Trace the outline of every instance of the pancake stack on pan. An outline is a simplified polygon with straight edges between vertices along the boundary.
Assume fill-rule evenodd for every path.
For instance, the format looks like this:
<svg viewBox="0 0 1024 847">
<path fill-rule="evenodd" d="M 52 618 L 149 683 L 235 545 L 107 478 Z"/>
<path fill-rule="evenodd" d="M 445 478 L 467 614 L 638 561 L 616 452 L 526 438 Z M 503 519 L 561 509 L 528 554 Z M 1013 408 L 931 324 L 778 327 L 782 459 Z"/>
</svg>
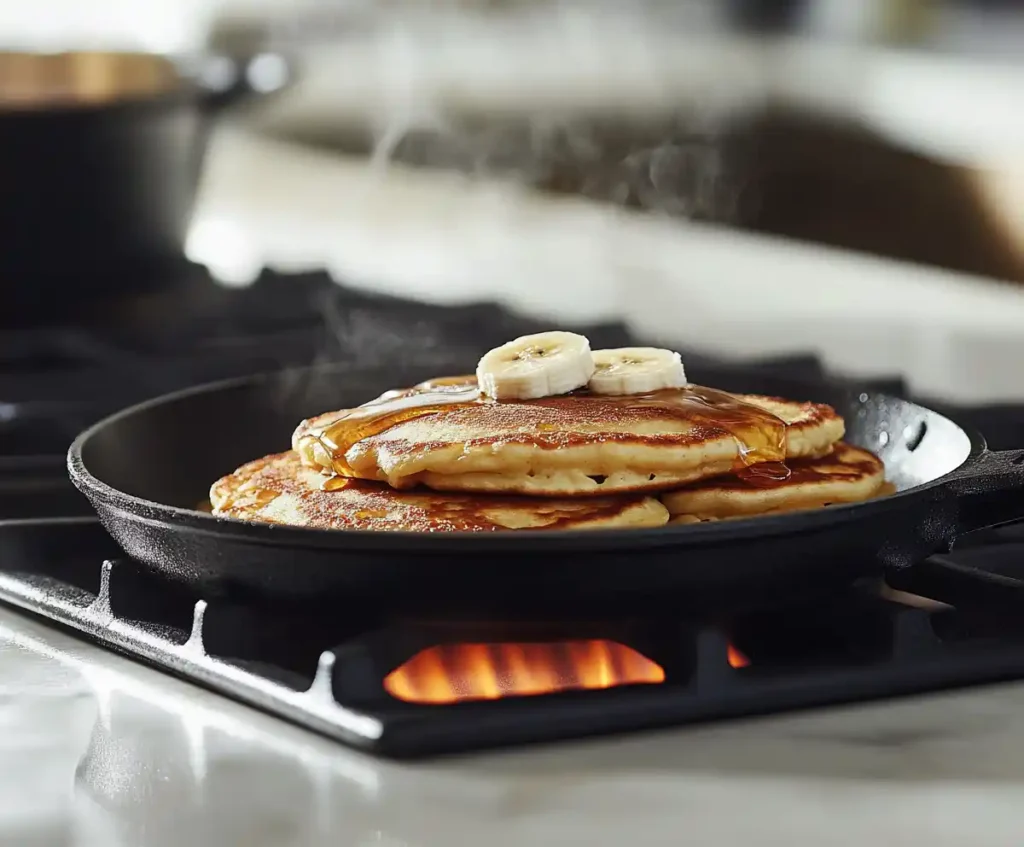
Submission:
<svg viewBox="0 0 1024 847">
<path fill-rule="evenodd" d="M 444 378 L 388 393 L 359 407 L 326 413 L 300 423 L 292 436 L 292 450 L 253 461 L 215 483 L 209 495 L 215 514 L 225 517 L 322 529 L 441 531 L 547 530 L 648 527 L 745 517 L 866 500 L 885 492 L 884 466 L 873 454 L 842 442 L 844 422 L 829 406 L 749 395 L 736 395 L 687 383 L 680 355 L 653 347 L 591 351 L 587 338 L 564 331 L 519 338 L 484 355 L 474 376 Z"/>
</svg>

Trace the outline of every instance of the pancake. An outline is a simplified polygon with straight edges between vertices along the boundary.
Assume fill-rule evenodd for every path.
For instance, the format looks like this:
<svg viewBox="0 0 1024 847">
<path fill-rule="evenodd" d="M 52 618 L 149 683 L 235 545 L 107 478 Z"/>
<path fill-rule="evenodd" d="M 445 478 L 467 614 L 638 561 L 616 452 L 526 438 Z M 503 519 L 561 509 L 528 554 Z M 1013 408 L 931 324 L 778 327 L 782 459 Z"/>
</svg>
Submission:
<svg viewBox="0 0 1024 847">
<path fill-rule="evenodd" d="M 672 517 L 672 523 L 691 523 L 815 508 L 833 504 L 859 502 L 885 493 L 885 470 L 883 462 L 866 450 L 841 442 L 834 446 L 832 454 L 822 458 L 797 460 L 789 463 L 791 473 L 786 480 L 758 480 L 753 483 L 735 475 L 701 481 L 661 496 Z"/>
<path fill-rule="evenodd" d="M 593 530 L 609 528 L 637 528 L 662 526 L 668 521 L 667 509 L 653 497 L 592 498 L 584 500 L 535 500 L 511 497 L 440 495 L 427 491 L 410 492 L 396 491 L 380 483 L 332 478 L 331 483 L 341 485 L 335 490 L 322 490 L 325 480 L 330 479 L 313 469 L 303 466 L 297 454 L 291 451 L 252 461 L 212 485 L 209 498 L 216 516 L 318 529 L 349 529 L 429 532 L 523 530 Z"/>
<path fill-rule="evenodd" d="M 732 395 L 695 386 L 627 397 L 595 396 L 584 391 L 535 400 L 494 402 L 481 397 L 472 378 L 451 378 L 388 394 L 357 409 L 328 413 L 302 422 L 293 434 L 293 447 L 309 467 L 332 469 L 341 475 L 387 482 L 397 489 L 421 484 L 439 491 L 495 492 L 568 497 L 668 490 L 693 481 L 726 474 L 747 462 L 813 457 L 827 454 L 844 433 L 843 419 L 829 406 L 750 395 Z"/>
</svg>

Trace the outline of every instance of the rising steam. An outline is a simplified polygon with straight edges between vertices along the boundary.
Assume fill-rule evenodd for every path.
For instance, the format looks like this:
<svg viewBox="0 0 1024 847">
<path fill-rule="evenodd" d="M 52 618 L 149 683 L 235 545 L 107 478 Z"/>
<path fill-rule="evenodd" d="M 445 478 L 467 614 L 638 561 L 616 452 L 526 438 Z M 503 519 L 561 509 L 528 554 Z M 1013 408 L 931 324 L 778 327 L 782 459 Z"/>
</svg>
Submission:
<svg viewBox="0 0 1024 847">
<path fill-rule="evenodd" d="M 659 214 L 707 220 L 728 220 L 734 212 L 738 186 L 730 179 L 729 152 L 722 124 L 691 114 L 642 123 L 633 119 L 527 116 L 519 120 L 441 118 L 436 116 L 418 121 L 397 120 L 377 136 L 374 155 L 379 164 L 393 163 L 455 171 L 482 179 L 510 181 L 548 192 L 570 194 Z"/>
</svg>

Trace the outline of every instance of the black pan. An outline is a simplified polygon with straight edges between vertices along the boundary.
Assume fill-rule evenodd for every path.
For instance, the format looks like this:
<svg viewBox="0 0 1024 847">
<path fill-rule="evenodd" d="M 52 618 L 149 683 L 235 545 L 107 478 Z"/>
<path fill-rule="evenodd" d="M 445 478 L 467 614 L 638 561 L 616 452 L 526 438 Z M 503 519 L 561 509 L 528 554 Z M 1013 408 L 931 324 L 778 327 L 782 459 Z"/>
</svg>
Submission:
<svg viewBox="0 0 1024 847">
<path fill-rule="evenodd" d="M 610 601 L 618 607 L 666 602 L 708 608 L 712 602 L 746 603 L 837 589 L 855 579 L 908 568 L 972 530 L 1024 517 L 1024 451 L 989 453 L 982 438 L 932 410 L 887 396 L 729 373 L 697 375 L 718 387 L 832 403 L 846 419 L 848 440 L 879 453 L 900 493 L 884 499 L 787 515 L 698 525 L 636 530 L 442 534 L 323 531 L 222 520 L 194 509 L 212 481 L 252 458 L 287 448 L 291 431 L 300 419 L 326 410 L 354 405 L 397 385 L 410 384 L 432 374 L 326 369 L 289 372 L 203 386 L 144 403 L 103 420 L 79 436 L 68 453 L 71 478 L 91 501 L 105 527 L 129 555 L 151 567 L 209 592 L 240 592 L 283 599 L 338 598 L 386 605 L 387 609 L 476 612 L 588 611 Z"/>
<path fill-rule="evenodd" d="M 80 316 L 83 304 L 90 308 L 100 299 L 144 292 L 181 278 L 186 234 L 214 113 L 248 93 L 241 85 L 230 91 L 213 90 L 196 75 L 162 55 L 113 52 L 35 53 L 0 53 L 0 309 L 0 323 L 40 317 Z"/>
</svg>

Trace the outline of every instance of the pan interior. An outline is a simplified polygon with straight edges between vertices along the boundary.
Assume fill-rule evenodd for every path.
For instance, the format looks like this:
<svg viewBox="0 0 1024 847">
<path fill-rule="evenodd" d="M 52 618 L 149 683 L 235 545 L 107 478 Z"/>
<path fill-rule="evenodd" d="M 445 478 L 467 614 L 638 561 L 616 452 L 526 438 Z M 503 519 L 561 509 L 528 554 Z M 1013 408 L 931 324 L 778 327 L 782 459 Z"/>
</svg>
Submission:
<svg viewBox="0 0 1024 847">
<path fill-rule="evenodd" d="M 289 449 L 290 434 L 299 420 L 324 411 L 356 405 L 394 387 L 432 377 L 432 373 L 354 372 L 339 367 L 285 373 L 182 394 L 124 412 L 95 427 L 80 445 L 84 467 L 101 482 L 125 494 L 164 505 L 193 508 L 206 497 L 210 483 L 251 459 Z M 968 458 L 972 447 L 970 438 L 958 425 L 937 413 L 907 401 L 876 395 L 850 393 L 842 388 L 803 385 L 767 378 L 715 378 L 714 374 L 694 374 L 694 380 L 732 391 L 769 394 L 832 404 L 846 418 L 847 441 L 875 452 L 885 461 L 888 479 L 901 491 L 933 481 L 956 469 Z"/>
</svg>

